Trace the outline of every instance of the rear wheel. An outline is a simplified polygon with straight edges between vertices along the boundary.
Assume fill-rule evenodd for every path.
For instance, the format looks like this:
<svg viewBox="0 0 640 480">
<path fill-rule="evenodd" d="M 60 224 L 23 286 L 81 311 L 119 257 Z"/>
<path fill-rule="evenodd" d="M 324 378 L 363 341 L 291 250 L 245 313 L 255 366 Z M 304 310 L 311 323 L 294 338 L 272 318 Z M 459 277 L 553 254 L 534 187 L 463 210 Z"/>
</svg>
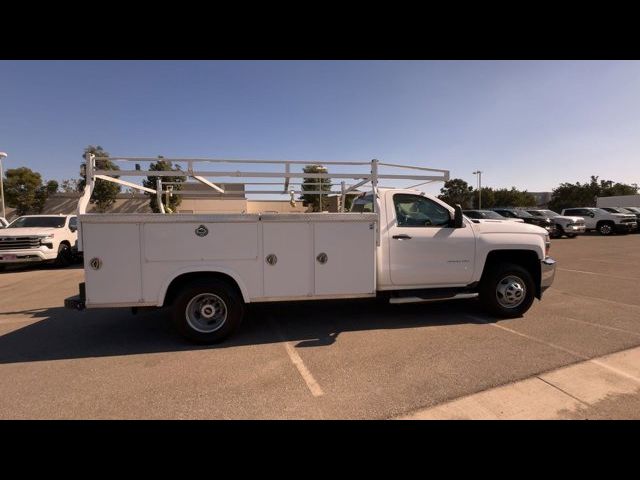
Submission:
<svg viewBox="0 0 640 480">
<path fill-rule="evenodd" d="M 219 280 L 198 280 L 185 285 L 173 303 L 172 312 L 173 323 L 179 332 L 185 337 L 193 342 L 208 344 L 220 342 L 232 334 L 240 325 L 244 312 L 244 304 L 238 292 L 228 284 Z"/>
<path fill-rule="evenodd" d="M 58 253 L 56 259 L 56 265 L 63 267 L 69 266 L 72 262 L 72 254 L 71 249 L 69 245 L 65 243 L 61 243 L 58 249 Z"/>
<path fill-rule="evenodd" d="M 493 315 L 504 318 L 521 317 L 531 306 L 535 296 L 535 286 L 532 276 L 525 268 L 515 264 L 502 264 L 491 268 L 487 273 L 480 286 L 479 292 L 480 300 L 487 311 Z"/>
</svg>

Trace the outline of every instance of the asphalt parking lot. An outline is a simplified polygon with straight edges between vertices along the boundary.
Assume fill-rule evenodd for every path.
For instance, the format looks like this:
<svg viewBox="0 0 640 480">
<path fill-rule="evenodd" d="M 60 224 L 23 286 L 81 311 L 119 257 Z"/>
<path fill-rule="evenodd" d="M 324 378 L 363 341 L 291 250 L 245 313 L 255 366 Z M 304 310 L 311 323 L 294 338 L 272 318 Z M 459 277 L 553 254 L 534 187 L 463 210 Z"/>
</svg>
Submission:
<svg viewBox="0 0 640 480">
<path fill-rule="evenodd" d="M 383 306 L 371 301 L 294 303 L 253 306 L 240 332 L 225 344 L 207 347 L 193 346 L 176 335 L 161 310 L 133 316 L 128 309 L 73 311 L 63 309 L 63 299 L 75 294 L 84 274 L 81 268 L 32 267 L 0 273 L 0 418 L 201 418 L 230 419 L 297 418 L 301 419 L 350 418 L 384 419 L 396 418 L 591 359 L 640 346 L 640 234 L 605 237 L 589 234 L 575 239 L 559 239 L 552 242 L 551 255 L 559 261 L 555 283 L 523 318 L 495 321 L 484 315 L 474 300 L 428 304 Z M 580 410 L 561 413 L 559 418 L 640 418 L 640 382 L 635 391 L 591 401 Z"/>
</svg>

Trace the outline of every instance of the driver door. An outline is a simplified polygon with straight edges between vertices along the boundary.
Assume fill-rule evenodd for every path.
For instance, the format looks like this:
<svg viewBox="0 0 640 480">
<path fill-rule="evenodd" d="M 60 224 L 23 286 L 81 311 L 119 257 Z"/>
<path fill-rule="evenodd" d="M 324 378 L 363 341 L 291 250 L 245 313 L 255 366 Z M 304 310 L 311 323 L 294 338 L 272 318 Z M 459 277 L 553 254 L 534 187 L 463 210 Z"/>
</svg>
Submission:
<svg viewBox="0 0 640 480">
<path fill-rule="evenodd" d="M 451 228 L 451 215 L 448 209 L 434 201 L 421 195 L 413 194 L 397 193 L 388 196 L 386 211 L 390 222 L 388 231 L 390 272 L 392 284 L 400 286 L 463 286 L 472 282 L 475 258 L 475 236 L 472 228 L 465 221 L 464 228 Z"/>
</svg>

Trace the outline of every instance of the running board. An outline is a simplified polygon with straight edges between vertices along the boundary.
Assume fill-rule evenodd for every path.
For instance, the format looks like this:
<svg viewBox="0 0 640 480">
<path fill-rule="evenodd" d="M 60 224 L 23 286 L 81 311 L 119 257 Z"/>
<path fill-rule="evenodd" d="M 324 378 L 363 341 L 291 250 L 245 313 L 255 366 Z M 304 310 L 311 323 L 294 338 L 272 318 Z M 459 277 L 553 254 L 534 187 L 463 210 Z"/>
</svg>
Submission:
<svg viewBox="0 0 640 480">
<path fill-rule="evenodd" d="M 453 296 L 445 297 L 426 298 L 416 297 L 394 297 L 389 299 L 389 304 L 397 304 L 416 303 L 449 300 L 469 299 L 478 297 L 478 293 L 461 293 Z"/>
</svg>

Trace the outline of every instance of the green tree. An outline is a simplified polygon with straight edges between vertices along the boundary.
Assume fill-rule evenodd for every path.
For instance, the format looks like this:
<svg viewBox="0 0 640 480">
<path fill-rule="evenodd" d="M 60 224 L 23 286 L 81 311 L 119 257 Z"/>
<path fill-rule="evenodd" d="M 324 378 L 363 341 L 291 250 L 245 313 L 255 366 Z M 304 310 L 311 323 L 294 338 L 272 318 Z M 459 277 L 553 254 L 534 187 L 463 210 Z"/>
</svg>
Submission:
<svg viewBox="0 0 640 480">
<path fill-rule="evenodd" d="M 468 208 L 472 205 L 474 194 L 474 190 L 472 186 L 469 186 L 467 182 L 459 178 L 455 178 L 444 183 L 444 187 L 440 189 L 441 194 L 437 197 L 452 206 L 459 203 L 463 209 Z"/>
<path fill-rule="evenodd" d="M 121 189 L 120 185 L 112 182 L 101 180 L 96 180 L 90 202 L 96 205 L 96 209 L 100 212 L 104 212 L 115 203 L 117 195 Z M 85 161 L 81 164 L 86 166 L 87 154 L 93 154 L 96 158 L 95 167 L 99 170 L 119 170 L 119 167 L 109 159 L 109 153 L 104 150 L 101 146 L 95 146 L 89 145 L 84 151 L 82 157 Z M 82 173 L 82 177 L 78 183 L 80 191 L 84 190 L 86 183 L 86 175 Z M 119 178 L 117 175 L 113 177 Z"/>
<path fill-rule="evenodd" d="M 487 209 L 496 206 L 495 198 L 495 194 L 494 190 L 490 187 L 481 187 L 481 205 L 482 209 Z M 478 200 L 479 202 L 478 194 L 478 190 L 475 189 L 473 199 L 473 207 L 477 209 L 479 208 Z"/>
<path fill-rule="evenodd" d="M 330 178 L 316 178 L 304 177 L 301 188 L 302 192 L 309 191 L 330 191 L 332 186 Z M 314 212 L 318 212 L 322 211 L 322 195 L 314 194 L 308 194 L 302 193 L 300 199 L 305 207 L 312 206 L 311 210 Z M 308 165 L 303 168 L 303 172 L 309 174 L 328 173 L 327 168 L 321 165 Z"/>
<path fill-rule="evenodd" d="M 80 191 L 79 186 L 80 180 L 76 179 L 66 179 L 64 180 L 63 180 L 60 186 L 61 191 L 65 193 L 72 193 Z"/>
<path fill-rule="evenodd" d="M 355 195 L 346 195 L 345 198 L 345 205 L 344 210 L 345 212 L 349 212 L 354 201 L 356 197 Z"/>
<path fill-rule="evenodd" d="M 157 178 L 161 178 L 162 183 L 171 182 L 181 183 L 186 181 L 186 176 L 148 176 L 143 182 L 143 186 L 155 189 L 157 185 Z M 181 171 L 179 164 L 173 167 L 171 162 L 163 159 L 160 155 L 157 162 L 150 164 L 149 170 L 156 171 Z M 166 194 L 163 198 L 165 208 L 170 212 L 174 212 L 181 202 L 181 196 L 177 195 L 170 195 L 168 201 L 168 206 L 165 202 Z M 146 192 L 144 193 L 150 197 L 150 207 L 154 213 L 159 213 L 160 211 L 156 195 Z M 174 191 L 182 190 L 183 186 L 179 184 L 171 185 Z M 168 185 L 166 186 L 163 185 L 163 190 L 167 190 Z"/>
<path fill-rule="evenodd" d="M 59 183 L 55 180 L 48 180 L 45 186 L 46 190 L 46 191 L 48 195 L 52 194 L 57 193 L 59 187 Z"/>
<path fill-rule="evenodd" d="M 46 199 L 46 188 L 42 183 L 42 178 L 40 174 L 26 167 L 21 167 L 13 169 L 7 169 L 4 181 L 4 190 L 6 202 L 8 206 L 15 208 L 18 215 L 23 215 L 36 213 L 40 213 Z"/>
<path fill-rule="evenodd" d="M 521 191 L 512 186 L 511 189 L 502 188 L 494 191 L 494 206 L 499 207 L 525 207 L 536 206 L 536 201 L 534 196 L 525 191 Z"/>
<path fill-rule="evenodd" d="M 609 180 L 599 180 L 599 176 L 591 176 L 589 183 L 571 183 L 565 182 L 560 184 L 557 188 L 553 189 L 551 201 L 549 203 L 549 208 L 556 211 L 560 211 L 565 208 L 576 207 L 595 207 L 597 202 L 597 198 L 601 197 L 619 195 L 630 195 L 637 194 L 637 186 L 620 183 Z"/>
</svg>

